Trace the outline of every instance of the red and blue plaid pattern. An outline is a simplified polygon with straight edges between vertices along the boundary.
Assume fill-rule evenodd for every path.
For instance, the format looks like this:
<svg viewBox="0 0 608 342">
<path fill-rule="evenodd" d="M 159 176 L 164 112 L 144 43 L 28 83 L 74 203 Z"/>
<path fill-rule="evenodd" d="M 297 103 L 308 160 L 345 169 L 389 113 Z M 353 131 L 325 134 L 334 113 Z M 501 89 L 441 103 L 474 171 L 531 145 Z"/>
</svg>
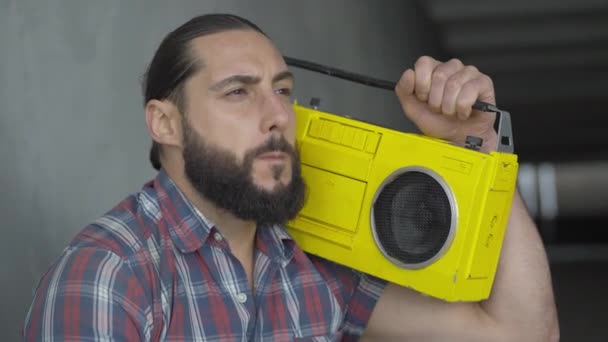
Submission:
<svg viewBox="0 0 608 342">
<path fill-rule="evenodd" d="M 40 281 L 24 327 L 25 340 L 64 341 L 115 340 L 120 341 L 287 341 L 299 340 L 320 341 L 355 340 L 362 334 L 376 302 L 385 286 L 385 282 L 317 257 L 305 254 L 281 226 L 259 227 L 257 231 L 253 291 L 249 284 L 244 270 L 217 229 L 185 198 L 165 172 L 161 171 L 154 180 L 146 184 L 140 192 L 130 196 L 105 215 L 79 233 Z"/>
</svg>

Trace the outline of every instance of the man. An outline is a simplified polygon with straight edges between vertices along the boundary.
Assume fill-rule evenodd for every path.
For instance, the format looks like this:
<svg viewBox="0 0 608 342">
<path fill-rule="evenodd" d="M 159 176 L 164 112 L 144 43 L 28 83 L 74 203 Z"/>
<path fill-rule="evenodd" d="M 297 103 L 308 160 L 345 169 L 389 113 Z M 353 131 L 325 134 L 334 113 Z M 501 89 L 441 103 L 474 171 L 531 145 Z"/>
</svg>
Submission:
<svg viewBox="0 0 608 342">
<path fill-rule="evenodd" d="M 159 175 L 79 234 L 41 281 L 26 320 L 24 331 L 26 340 L 201 340 L 226 341 L 357 340 L 362 334 L 366 340 L 389 341 L 545 341 L 558 339 L 557 320 L 546 257 L 535 228 L 518 196 L 514 201 L 502 257 L 491 298 L 481 303 L 445 303 L 301 252 L 281 225 L 296 215 L 303 203 L 304 187 L 294 146 L 295 120 L 290 98 L 294 81 L 280 53 L 258 27 L 244 19 L 229 15 L 208 15 L 195 18 L 168 35 L 158 49 L 147 71 L 145 82 L 145 119 L 153 142 L 150 158 Z M 470 110 L 476 100 L 494 103 L 494 89 L 489 77 L 455 59 L 444 64 L 425 56 L 402 76 L 395 90 L 406 114 L 427 134 L 462 144 L 466 135 L 482 136 L 488 147 L 496 140 L 492 115 Z"/>
</svg>

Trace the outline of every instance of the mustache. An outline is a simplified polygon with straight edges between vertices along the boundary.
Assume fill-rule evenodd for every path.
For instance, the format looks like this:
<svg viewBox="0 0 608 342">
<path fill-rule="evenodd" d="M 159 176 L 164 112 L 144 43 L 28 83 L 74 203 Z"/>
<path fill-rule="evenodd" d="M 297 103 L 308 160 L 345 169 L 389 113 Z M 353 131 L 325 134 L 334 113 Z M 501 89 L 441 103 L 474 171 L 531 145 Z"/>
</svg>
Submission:
<svg viewBox="0 0 608 342">
<path fill-rule="evenodd" d="M 273 136 L 264 143 L 250 152 L 250 156 L 251 155 L 256 157 L 262 154 L 269 152 L 283 152 L 293 156 L 297 153 L 294 148 L 283 136 L 277 137 L 279 136 Z"/>
</svg>

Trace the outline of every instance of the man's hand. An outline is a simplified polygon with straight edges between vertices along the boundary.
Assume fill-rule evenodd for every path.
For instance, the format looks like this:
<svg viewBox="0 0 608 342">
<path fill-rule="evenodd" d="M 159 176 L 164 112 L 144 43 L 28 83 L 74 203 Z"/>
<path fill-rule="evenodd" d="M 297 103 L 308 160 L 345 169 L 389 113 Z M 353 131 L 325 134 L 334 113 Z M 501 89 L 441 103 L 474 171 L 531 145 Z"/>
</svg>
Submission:
<svg viewBox="0 0 608 342">
<path fill-rule="evenodd" d="M 495 94 L 492 80 L 473 66 L 465 66 L 461 61 L 454 59 L 444 63 L 438 61 L 430 57 L 425 56 L 418 59 L 413 69 L 406 70 L 397 84 L 395 90 L 406 116 L 426 135 L 450 141 L 458 145 L 463 146 L 467 135 L 476 136 L 483 139 L 483 151 L 489 151 L 495 149 L 497 136 L 493 128 L 495 113 L 488 113 L 472 109 L 472 105 L 478 100 L 489 103 L 495 104 Z"/>
</svg>

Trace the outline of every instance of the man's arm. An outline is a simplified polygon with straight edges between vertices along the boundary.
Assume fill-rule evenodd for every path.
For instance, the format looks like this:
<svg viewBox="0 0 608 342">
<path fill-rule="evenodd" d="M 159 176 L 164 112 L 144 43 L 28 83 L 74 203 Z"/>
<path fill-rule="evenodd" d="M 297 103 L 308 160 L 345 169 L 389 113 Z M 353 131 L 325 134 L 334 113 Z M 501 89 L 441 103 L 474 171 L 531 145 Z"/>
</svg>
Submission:
<svg viewBox="0 0 608 342">
<path fill-rule="evenodd" d="M 369 340 L 390 341 L 417 340 L 430 341 L 553 341 L 559 339 L 558 322 L 547 258 L 537 229 L 519 195 L 515 193 L 492 292 L 488 300 L 477 303 L 447 303 L 396 285 L 389 285 L 379 300 L 370 319 L 365 336 Z M 487 152 L 490 146 L 495 145 L 496 135 L 493 129 L 494 116 L 488 113 L 471 110 L 473 103 L 478 100 L 494 104 L 495 98 L 492 80 L 472 66 L 465 66 L 457 60 L 441 63 L 429 57 L 422 57 L 417 62 L 414 69 L 407 70 L 397 85 L 396 92 L 407 117 L 413 121 L 423 133 L 462 145 L 467 135 L 483 137 Z"/>
<path fill-rule="evenodd" d="M 392 284 L 388 286 L 378 302 L 370 319 L 364 338 L 370 341 L 403 341 L 409 338 L 415 341 L 555 341 L 559 339 L 557 317 L 547 260 L 540 237 L 520 198 L 517 194 L 514 200 L 492 293 L 488 300 L 478 303 L 450 303 L 422 295 L 412 290 Z"/>
<path fill-rule="evenodd" d="M 58 341 L 103 340 L 142 341 L 147 340 L 146 335 L 147 319 L 150 313 L 145 298 L 145 293 L 128 265 L 117 255 L 109 251 L 94 247 L 68 248 L 46 275 L 42 278 L 27 316 L 24 327 L 24 341 Z"/>
</svg>

